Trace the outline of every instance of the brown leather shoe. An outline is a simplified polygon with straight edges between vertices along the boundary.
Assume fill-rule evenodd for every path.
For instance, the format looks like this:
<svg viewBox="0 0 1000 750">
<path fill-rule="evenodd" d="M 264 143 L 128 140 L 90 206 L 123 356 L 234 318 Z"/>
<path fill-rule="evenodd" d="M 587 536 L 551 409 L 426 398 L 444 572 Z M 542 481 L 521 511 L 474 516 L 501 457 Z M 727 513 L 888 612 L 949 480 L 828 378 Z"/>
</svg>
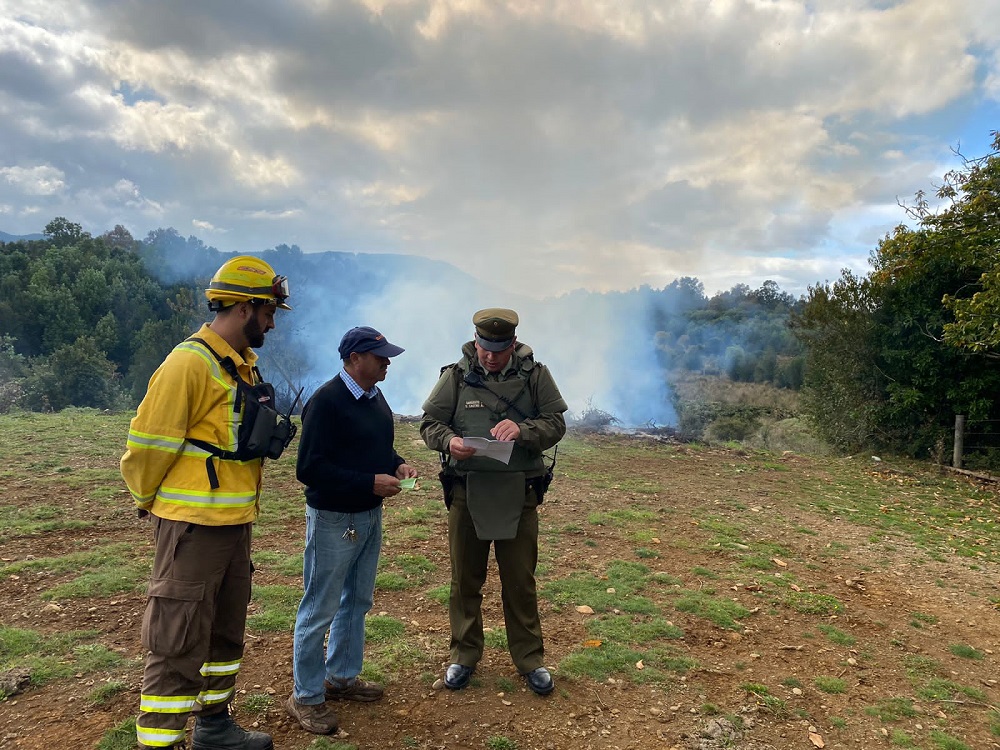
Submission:
<svg viewBox="0 0 1000 750">
<path fill-rule="evenodd" d="M 286 701 L 285 706 L 288 715 L 297 720 L 303 729 L 313 734 L 330 734 L 336 732 L 338 728 L 337 718 L 333 711 L 324 703 L 313 705 L 302 704 L 295 700 L 294 695 L 290 695 Z"/>
<path fill-rule="evenodd" d="M 361 702 L 369 702 L 376 701 L 382 698 L 384 694 L 384 689 L 382 685 L 366 681 L 357 676 L 354 680 L 344 681 L 338 680 L 324 682 L 325 690 L 325 695 L 328 700 L 349 700 Z"/>
</svg>

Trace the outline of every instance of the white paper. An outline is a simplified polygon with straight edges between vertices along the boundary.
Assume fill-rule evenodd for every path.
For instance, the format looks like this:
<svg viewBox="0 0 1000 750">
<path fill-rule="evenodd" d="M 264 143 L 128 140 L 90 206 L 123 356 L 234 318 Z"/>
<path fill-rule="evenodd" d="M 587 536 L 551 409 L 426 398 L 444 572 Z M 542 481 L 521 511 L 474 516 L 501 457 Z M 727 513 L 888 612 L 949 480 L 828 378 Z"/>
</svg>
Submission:
<svg viewBox="0 0 1000 750">
<path fill-rule="evenodd" d="M 476 456 L 482 456 L 494 459 L 505 464 L 509 464 L 514 444 L 514 441 L 505 441 L 495 440 L 479 437 L 463 437 L 463 447 L 470 447 L 476 449 Z"/>
</svg>

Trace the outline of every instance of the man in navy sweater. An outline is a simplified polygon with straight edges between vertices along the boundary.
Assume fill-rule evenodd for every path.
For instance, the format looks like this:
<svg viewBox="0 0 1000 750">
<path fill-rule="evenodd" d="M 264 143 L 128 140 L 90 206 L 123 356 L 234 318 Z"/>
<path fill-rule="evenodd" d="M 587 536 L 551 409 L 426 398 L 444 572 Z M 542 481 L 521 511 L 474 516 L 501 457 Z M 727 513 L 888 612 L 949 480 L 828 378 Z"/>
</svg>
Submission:
<svg viewBox="0 0 1000 750">
<path fill-rule="evenodd" d="M 337 731 L 337 719 L 325 700 L 375 701 L 382 697 L 384 687 L 361 679 L 366 613 L 371 610 L 382 535 L 382 500 L 401 492 L 400 481 L 418 475 L 395 450 L 392 412 L 376 383 L 385 379 L 391 358 L 404 352 L 371 327 L 357 327 L 345 333 L 338 348 L 344 368 L 311 396 L 303 411 L 296 478 L 306 486 L 306 542 L 304 558 L 304 593 L 295 621 L 293 655 L 294 690 L 286 702 L 286 710 L 306 731 L 325 735 Z M 322 641 L 330 631 L 325 656 Z"/>
</svg>

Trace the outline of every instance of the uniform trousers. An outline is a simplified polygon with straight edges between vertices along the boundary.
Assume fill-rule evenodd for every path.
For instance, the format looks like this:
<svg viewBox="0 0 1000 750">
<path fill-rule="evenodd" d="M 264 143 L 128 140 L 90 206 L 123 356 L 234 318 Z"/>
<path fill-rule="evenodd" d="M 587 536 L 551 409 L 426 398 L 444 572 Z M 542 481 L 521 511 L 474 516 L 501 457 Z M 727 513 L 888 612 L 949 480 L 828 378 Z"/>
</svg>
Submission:
<svg viewBox="0 0 1000 750">
<path fill-rule="evenodd" d="M 232 699 L 243 653 L 246 617 L 251 591 L 251 523 L 228 526 L 208 526 L 153 517 L 155 554 L 141 634 L 143 645 L 147 650 L 139 714 L 136 721 L 138 742 L 144 747 L 168 747 L 183 741 L 188 714 L 197 709 L 204 716 L 225 712 Z"/>
<path fill-rule="evenodd" d="M 490 547 L 492 543 L 497 562 L 501 584 L 501 594 L 508 645 L 512 660 L 519 673 L 524 674 L 544 665 L 544 651 L 537 599 L 535 575 L 538 553 L 538 530 L 537 497 L 533 488 L 526 489 L 525 501 L 515 538 L 506 540 L 479 540 L 467 505 L 465 487 L 459 482 L 452 487 L 449 514 L 449 544 L 451 563 L 451 581 L 449 605 L 451 632 L 450 656 L 451 662 L 474 667 L 482 656 L 484 645 L 482 606 L 482 588 L 486 579 Z"/>
</svg>

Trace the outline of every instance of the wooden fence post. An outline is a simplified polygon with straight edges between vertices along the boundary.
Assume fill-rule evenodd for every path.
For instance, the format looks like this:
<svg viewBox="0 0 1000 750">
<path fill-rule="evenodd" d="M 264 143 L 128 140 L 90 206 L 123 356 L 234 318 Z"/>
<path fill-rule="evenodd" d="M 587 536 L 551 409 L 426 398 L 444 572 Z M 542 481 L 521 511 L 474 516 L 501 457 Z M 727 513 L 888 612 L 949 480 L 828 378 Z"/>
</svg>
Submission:
<svg viewBox="0 0 1000 750">
<path fill-rule="evenodd" d="M 964 432 L 966 419 L 965 415 L 956 415 L 954 433 L 953 456 L 953 462 L 952 464 L 954 468 L 962 468 L 964 448 Z"/>
</svg>

